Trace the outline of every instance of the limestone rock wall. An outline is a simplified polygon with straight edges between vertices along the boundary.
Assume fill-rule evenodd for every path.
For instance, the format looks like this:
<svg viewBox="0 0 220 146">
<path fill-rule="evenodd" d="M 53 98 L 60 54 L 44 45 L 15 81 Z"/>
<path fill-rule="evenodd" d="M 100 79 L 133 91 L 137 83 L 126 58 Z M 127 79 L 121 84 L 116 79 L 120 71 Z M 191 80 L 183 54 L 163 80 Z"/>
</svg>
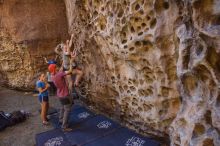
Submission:
<svg viewBox="0 0 220 146">
<path fill-rule="evenodd" d="M 171 144 L 174 145 L 207 146 L 205 145 L 214 146 L 220 145 L 219 136 L 219 89 L 219 64 L 220 22 L 219 20 L 220 16 L 220 2 L 216 0 L 211 1 L 207 0 L 198 0 L 196 1 L 183 1 L 178 4 L 180 7 L 181 21 L 175 29 L 175 33 L 178 39 L 178 44 L 177 44 L 179 56 L 177 60 L 177 72 L 180 89 L 179 89 L 182 99 L 181 108 L 171 126 L 170 130 Z"/>
<path fill-rule="evenodd" d="M 169 2 L 139 1 L 98 1 L 94 0 L 82 1 L 72 1 L 66 0 L 67 15 L 70 32 L 76 35 L 74 46 L 79 50 L 82 63 L 84 67 L 86 87 L 89 89 L 88 94 L 89 100 L 99 109 L 112 115 L 129 126 L 142 131 L 151 133 L 162 136 L 168 133 L 169 126 L 175 117 L 178 110 L 180 102 L 179 93 L 177 90 L 177 75 L 176 70 L 177 52 L 178 50 L 175 45 L 174 29 L 174 23 L 178 17 L 178 13 L 173 15 L 173 11 L 178 11 L 178 8 L 174 3 L 171 8 Z"/>
<path fill-rule="evenodd" d="M 0 43 L 0 48 L 1 46 L 0 53 L 1 55 L 0 60 L 1 68 L 0 72 L 1 80 L 1 84 L 6 84 L 4 85 L 11 84 L 9 85 L 14 86 L 23 87 L 21 86 L 27 87 L 28 84 L 27 84 L 31 79 L 33 76 L 33 74 L 30 62 L 31 59 L 27 49 L 19 44 L 13 43 L 10 36 L 6 31 L 6 30 L 1 29 L 0 38 L 1 38 Z"/>
<path fill-rule="evenodd" d="M 4 0 L 0 2 L 0 69 L 1 83 L 8 85 L 14 88 L 25 89 L 30 89 L 34 87 L 36 79 L 40 72 L 46 71 L 46 65 L 43 60 L 43 56 L 50 58 L 54 57 L 53 51 L 55 46 L 63 39 L 67 37 L 67 25 L 65 12 L 65 3 L 61 0 L 54 1 L 52 0 Z"/>
<path fill-rule="evenodd" d="M 75 1 L 65 0 L 67 12 L 69 32 L 76 34 L 74 46 L 80 51 L 79 60 L 83 65 L 85 73 L 83 87 L 87 89 L 85 93 L 89 97 L 88 100 L 100 110 L 111 115 L 125 124 L 130 127 L 145 133 L 149 132 L 159 136 L 164 136 L 169 133 L 171 145 L 180 146 L 190 146 L 220 145 L 219 138 L 219 116 L 218 112 L 219 102 L 219 40 L 220 28 L 219 19 L 220 9 L 218 0 L 147 0 L 108 0 L 104 1 L 100 0 L 73 0 Z"/>
</svg>

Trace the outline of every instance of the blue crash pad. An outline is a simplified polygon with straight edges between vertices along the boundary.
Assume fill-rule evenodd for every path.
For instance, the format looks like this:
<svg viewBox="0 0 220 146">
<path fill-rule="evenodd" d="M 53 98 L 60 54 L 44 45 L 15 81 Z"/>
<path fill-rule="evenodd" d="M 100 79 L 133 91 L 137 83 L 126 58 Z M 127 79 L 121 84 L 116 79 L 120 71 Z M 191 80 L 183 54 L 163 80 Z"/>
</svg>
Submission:
<svg viewBox="0 0 220 146">
<path fill-rule="evenodd" d="M 74 104 L 72 107 L 71 111 L 73 111 L 79 108 L 83 108 L 82 107 L 84 108 L 84 106 L 78 104 Z"/>
<path fill-rule="evenodd" d="M 69 121 L 70 125 L 73 129 L 73 131 L 63 133 L 60 129 L 60 125 L 58 121 L 58 114 L 51 115 L 50 121 L 54 127 L 58 129 L 53 130 L 36 135 L 37 146 L 42 146 L 46 143 L 62 143 L 59 145 L 66 146 L 75 146 L 73 145 L 80 146 L 160 146 L 160 143 L 149 138 L 141 136 L 133 131 L 126 128 L 122 127 L 117 123 L 101 115 L 96 115 L 87 109 L 79 105 L 74 105 L 70 113 Z"/>
<path fill-rule="evenodd" d="M 82 145 L 88 143 L 113 132 L 122 126 L 113 121 L 101 115 L 98 115 L 86 121 L 79 124 L 78 127 L 71 132 L 64 133 L 69 141 L 72 145 Z"/>
<path fill-rule="evenodd" d="M 79 105 L 74 105 L 70 113 L 69 118 L 69 122 L 68 120 L 70 127 L 71 127 L 75 126 L 81 122 L 82 122 L 94 116 L 94 114 L 92 112 L 85 108 Z M 50 118 L 50 121 L 52 124 L 54 128 L 59 128 L 61 127 L 61 123 L 59 123 L 59 119 L 58 116 L 60 115 L 56 114 L 54 116 L 53 114 Z"/>
<path fill-rule="evenodd" d="M 68 141 L 63 132 L 59 129 L 56 129 L 52 130 L 38 134 L 37 133 L 35 140 L 36 138 L 36 146 L 71 146 L 71 145 Z"/>
<path fill-rule="evenodd" d="M 126 128 L 121 128 L 119 129 L 113 133 L 90 143 L 88 143 L 82 146 L 160 146 L 160 143 L 152 139 L 144 137 Z"/>
</svg>

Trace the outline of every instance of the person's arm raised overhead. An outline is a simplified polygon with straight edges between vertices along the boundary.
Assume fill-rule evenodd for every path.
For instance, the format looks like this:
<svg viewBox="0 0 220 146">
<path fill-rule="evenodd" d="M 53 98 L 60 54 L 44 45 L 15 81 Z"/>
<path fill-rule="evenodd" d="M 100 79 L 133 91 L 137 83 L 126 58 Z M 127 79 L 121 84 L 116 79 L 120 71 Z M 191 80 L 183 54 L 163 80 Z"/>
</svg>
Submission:
<svg viewBox="0 0 220 146">
<path fill-rule="evenodd" d="M 61 44 L 57 45 L 54 51 L 56 51 L 54 52 L 60 55 L 62 51 L 63 50 L 59 51 L 60 48 L 61 50 Z"/>
<path fill-rule="evenodd" d="M 66 45 L 67 49 L 65 53 L 66 55 L 70 55 L 71 50 L 70 52 L 69 42 L 71 41 L 67 40 L 66 43 Z"/>
<path fill-rule="evenodd" d="M 68 47 L 71 48 L 72 47 L 73 39 L 74 35 L 72 33 L 71 37 L 70 42 L 69 40 Z"/>
<path fill-rule="evenodd" d="M 46 57 L 44 57 L 44 61 L 48 64 L 48 61 Z"/>
</svg>

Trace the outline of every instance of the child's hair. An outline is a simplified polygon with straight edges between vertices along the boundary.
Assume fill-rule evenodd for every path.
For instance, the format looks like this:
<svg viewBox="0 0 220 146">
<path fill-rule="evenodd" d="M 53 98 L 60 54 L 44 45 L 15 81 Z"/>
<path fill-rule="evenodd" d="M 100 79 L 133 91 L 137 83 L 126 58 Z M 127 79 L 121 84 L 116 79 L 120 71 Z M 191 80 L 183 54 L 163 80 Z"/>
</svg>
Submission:
<svg viewBox="0 0 220 146">
<path fill-rule="evenodd" d="M 38 78 L 40 81 L 41 76 L 44 75 L 45 75 L 45 73 L 41 73 Z"/>
</svg>

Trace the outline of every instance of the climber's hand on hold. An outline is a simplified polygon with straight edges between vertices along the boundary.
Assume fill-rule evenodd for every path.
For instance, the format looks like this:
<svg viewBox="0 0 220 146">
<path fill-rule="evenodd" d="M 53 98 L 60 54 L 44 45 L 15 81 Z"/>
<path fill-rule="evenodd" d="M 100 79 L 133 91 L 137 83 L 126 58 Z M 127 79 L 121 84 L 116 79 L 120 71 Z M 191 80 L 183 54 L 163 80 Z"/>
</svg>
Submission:
<svg viewBox="0 0 220 146">
<path fill-rule="evenodd" d="M 75 50 L 72 52 L 71 53 L 71 60 L 72 58 L 75 59 L 76 58 L 77 54 Z"/>
</svg>

